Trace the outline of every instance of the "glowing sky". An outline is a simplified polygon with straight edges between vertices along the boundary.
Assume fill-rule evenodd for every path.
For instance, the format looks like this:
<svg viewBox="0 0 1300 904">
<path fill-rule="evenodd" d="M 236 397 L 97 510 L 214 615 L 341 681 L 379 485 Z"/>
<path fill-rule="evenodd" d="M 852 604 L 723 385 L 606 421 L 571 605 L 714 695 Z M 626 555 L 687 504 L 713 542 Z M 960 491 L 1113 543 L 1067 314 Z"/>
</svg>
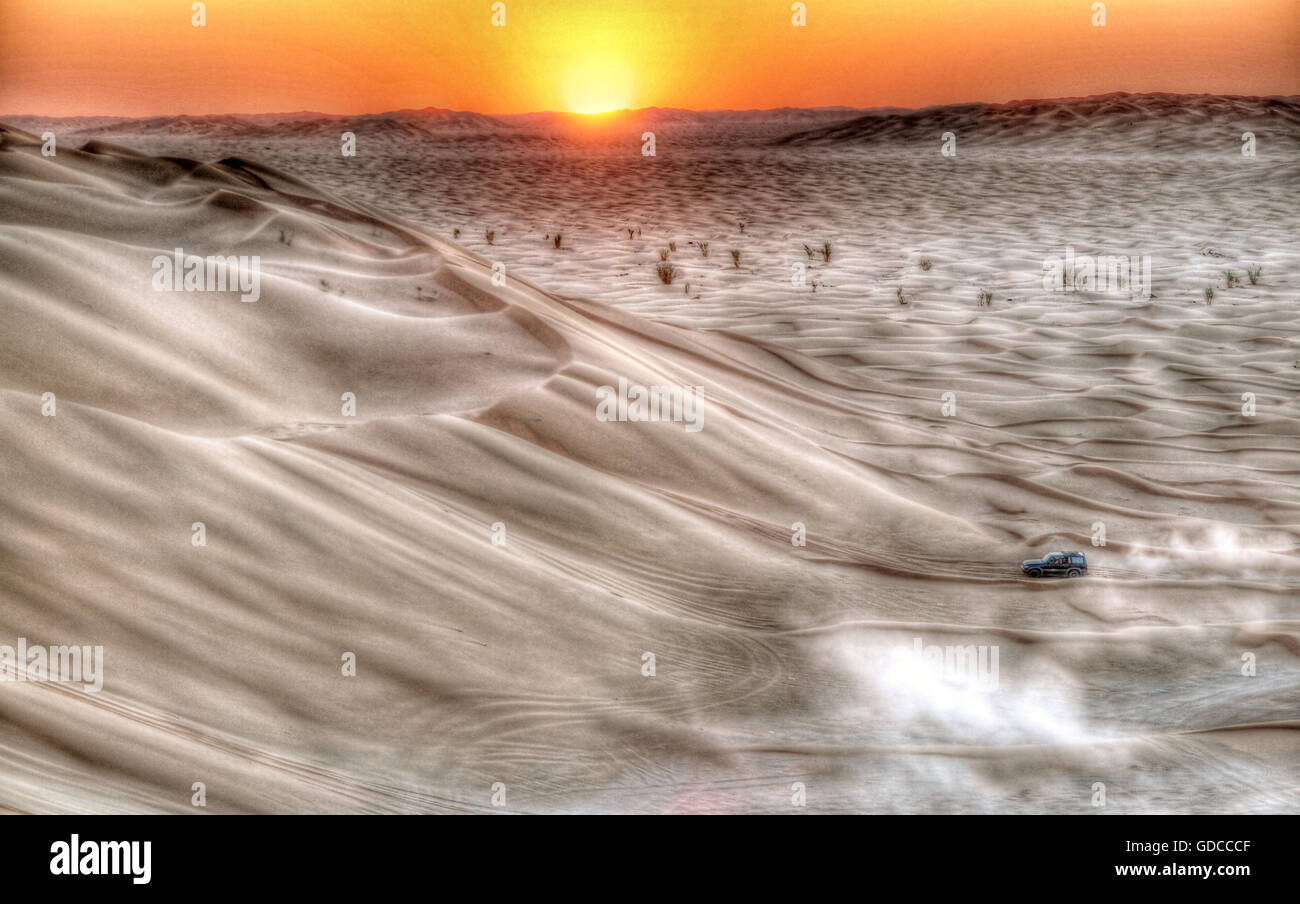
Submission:
<svg viewBox="0 0 1300 904">
<path fill-rule="evenodd" d="M 807 26 L 794 28 L 789 0 L 505 0 L 506 27 L 493 27 L 490 0 L 208 0 L 206 27 L 192 27 L 190 0 L 0 0 L 0 114 L 111 115 L 280 111 L 365 112 L 432 106 L 492 113 L 656 106 L 739 109 L 821 105 L 896 106 L 1101 93 L 1116 90 L 1300 95 L 1300 2 L 1289 0 L 1108 0 L 1105 26 L 1094 27 L 1091 0 L 806 0 Z"/>
</svg>

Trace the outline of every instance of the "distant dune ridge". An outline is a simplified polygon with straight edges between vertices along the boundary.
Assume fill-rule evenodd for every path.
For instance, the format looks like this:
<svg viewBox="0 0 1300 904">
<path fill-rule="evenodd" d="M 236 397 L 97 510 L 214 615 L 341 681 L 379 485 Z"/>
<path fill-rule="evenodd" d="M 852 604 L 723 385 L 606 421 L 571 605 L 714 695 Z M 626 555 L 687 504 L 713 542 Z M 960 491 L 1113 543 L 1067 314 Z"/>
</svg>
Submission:
<svg viewBox="0 0 1300 904">
<path fill-rule="evenodd" d="M 1042 100 L 1019 100 L 1001 104 L 973 103 L 939 106 L 909 111 L 875 110 L 843 123 L 797 132 L 778 139 L 780 144 L 811 144 L 904 145 L 923 141 L 937 142 L 943 132 L 953 132 L 965 147 L 1031 148 L 1082 147 L 1093 153 L 1103 152 L 1142 153 L 1195 151 L 1211 140 L 1213 129 L 1265 130 L 1270 138 L 1284 142 L 1283 152 L 1294 153 L 1300 149 L 1300 96 L 1264 97 L 1119 93 L 1096 96 Z"/>
<path fill-rule="evenodd" d="M 209 812 L 789 812 L 799 782 L 812 812 L 1089 812 L 1100 780 L 1112 811 L 1300 811 L 1300 422 L 1294 206 L 1265 179 L 1295 180 L 1287 164 L 1209 180 L 1169 168 L 1048 206 L 1060 175 L 998 168 L 936 177 L 933 162 L 876 170 L 849 151 L 773 148 L 721 158 L 703 152 L 676 178 L 671 148 L 646 177 L 605 158 L 500 166 L 431 145 L 346 160 L 314 134 L 268 152 L 406 213 L 321 187 L 250 156 L 263 146 L 208 134 L 153 136 L 145 144 L 225 149 L 208 164 L 169 150 L 152 157 L 97 137 L 42 157 L 39 121 L 0 129 L 0 477 L 0 643 L 103 645 L 103 690 L 91 695 L 63 683 L 0 683 L 0 808 L 39 812 L 191 812 L 192 783 L 204 782 Z M 1135 252 L 1155 252 L 1154 300 L 1042 291 L 1039 260 L 1074 239 L 1082 251 L 1131 250 L 1130 210 L 1155 207 Z M 153 260 L 179 247 L 188 255 L 258 258 L 261 294 L 153 291 Z M 698 387 L 698 424 L 599 419 L 601 387 Z M 995 688 L 951 685 L 907 652 L 929 646 L 997 649 Z M 1019 559 L 1058 548 L 1086 549 L 1095 573 L 1079 581 L 1026 581 Z M 790 261 L 818 228 L 834 246 L 818 291 L 790 285 Z M 1238 260 L 1261 260 L 1265 279 L 1200 304 L 1200 288 Z M 512 196 L 531 205 L 488 243 L 470 204 L 502 209 Z M 1141 187 L 1186 177 L 1172 224 Z M 634 222 L 619 191 L 591 189 L 592 174 L 617 173 L 645 205 Z M 703 296 L 652 279 L 668 240 L 676 263 Z M 463 172 L 514 173 L 485 200 Z M 459 243 L 427 225 L 449 207 L 466 231 Z M 1250 201 L 1224 225 L 1210 221 L 1223 194 Z M 722 141 L 778 134 L 764 117 Z M 975 287 L 996 289 L 990 308 L 975 309 Z M 357 677 L 341 674 L 344 653 L 356 653 Z M 562 170 L 576 181 L 529 187 Z"/>
<path fill-rule="evenodd" d="M 355 115 L 330 115 L 311 112 L 132 118 L 81 117 L 55 121 L 27 115 L 10 115 L 3 120 L 21 128 L 38 131 L 45 125 L 60 125 L 79 135 L 148 135 L 290 138 L 354 131 L 376 136 L 402 136 L 435 140 L 620 140 L 635 129 L 656 129 L 694 141 L 721 140 L 728 142 L 768 140 L 785 145 L 844 144 L 907 147 L 917 142 L 938 142 L 943 132 L 952 132 L 972 148 L 993 145 L 1001 149 L 1084 146 L 1093 152 L 1145 153 L 1196 149 L 1212 128 L 1261 129 L 1284 143 L 1286 152 L 1300 151 L 1300 96 L 1257 97 L 1118 92 L 1099 96 L 942 105 L 913 110 L 894 108 L 860 110 L 844 107 L 734 111 L 699 111 L 659 108 L 620 111 L 596 117 L 550 112 L 493 116 L 435 108 Z"/>
<path fill-rule="evenodd" d="M 185 115 L 138 118 L 104 117 L 77 117 L 55 120 L 27 115 L 7 116 L 4 121 L 35 132 L 53 125 L 80 136 L 151 136 L 292 139 L 352 131 L 374 137 L 419 138 L 446 142 L 490 140 L 528 142 L 609 140 L 639 129 L 659 129 L 668 134 L 698 139 L 714 136 L 733 141 L 761 139 L 799 129 L 839 122 L 859 111 L 844 107 L 734 111 L 698 111 L 662 108 L 617 111 L 593 117 L 573 113 L 543 112 L 492 116 L 430 107 L 371 114 L 345 115 L 306 112 L 251 114 Z"/>
</svg>

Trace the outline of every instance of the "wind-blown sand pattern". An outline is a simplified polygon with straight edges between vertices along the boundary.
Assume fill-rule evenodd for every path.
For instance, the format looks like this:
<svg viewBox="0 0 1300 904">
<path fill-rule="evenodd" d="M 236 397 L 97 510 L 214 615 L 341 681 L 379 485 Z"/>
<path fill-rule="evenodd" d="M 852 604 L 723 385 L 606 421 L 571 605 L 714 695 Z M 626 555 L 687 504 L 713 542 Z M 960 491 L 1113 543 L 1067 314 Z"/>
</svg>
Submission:
<svg viewBox="0 0 1300 904">
<path fill-rule="evenodd" d="M 455 122 L 478 150 L 397 129 L 344 160 L 332 125 L 317 137 L 157 122 L 126 137 L 156 157 L 115 145 L 130 123 L 43 158 L 38 121 L 0 130 L 0 398 L 4 483 L 0 639 L 104 644 L 106 681 L 97 695 L 60 683 L 7 683 L 0 694 L 0 807 L 35 812 L 190 812 L 191 783 L 205 782 L 210 812 L 788 812 L 799 781 L 814 812 L 1090 812 L 1094 782 L 1106 783 L 1108 812 L 1296 812 L 1300 806 L 1300 431 L 1295 99 L 1181 101 L 1172 120 L 1154 99 L 1132 98 L 1086 111 L 1089 135 L 1148 131 L 1167 153 L 1089 152 L 1083 133 L 1033 127 L 1019 154 L 981 153 L 978 137 L 941 159 L 935 129 L 912 113 L 803 112 L 702 127 L 683 148 L 662 137 L 654 160 L 609 143 L 578 149 L 534 123 Z M 1044 291 L 1041 262 L 1069 245 L 1082 254 L 1150 254 L 1153 298 Z M 262 296 L 153 292 L 151 260 L 179 246 L 194 255 L 260 255 Z M 596 420 L 596 391 L 623 378 L 643 385 L 702 386 L 702 428 Z M 923 643 L 998 647 L 997 691 L 944 683 L 898 651 Z M 1073 581 L 1023 579 L 1018 561 L 1060 547 L 1088 551 L 1092 574 Z M 653 270 L 669 240 L 683 275 L 666 287 Z M 1259 158 L 1240 157 L 1242 130 L 1258 133 Z M 803 261 L 816 288 L 791 285 L 791 264 Z M 340 676 L 342 652 L 357 653 L 357 678 Z M 923 130 L 927 157 L 899 138 Z M 45 392 L 58 397 L 57 417 L 40 416 Z M 206 524 L 207 546 L 190 545 L 194 521 Z M 506 784 L 507 806 L 491 806 L 493 783 Z M 829 263 L 802 251 L 831 241 Z"/>
</svg>

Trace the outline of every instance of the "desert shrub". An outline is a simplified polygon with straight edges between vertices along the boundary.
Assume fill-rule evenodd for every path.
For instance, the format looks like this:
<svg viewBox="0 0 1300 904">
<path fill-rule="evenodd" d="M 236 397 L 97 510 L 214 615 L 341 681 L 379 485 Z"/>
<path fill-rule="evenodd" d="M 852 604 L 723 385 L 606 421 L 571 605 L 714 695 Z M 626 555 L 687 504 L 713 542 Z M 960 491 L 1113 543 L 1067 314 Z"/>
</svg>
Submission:
<svg viewBox="0 0 1300 904">
<path fill-rule="evenodd" d="M 491 245 L 494 243 L 495 231 L 491 229 L 487 229 L 485 232 L 485 236 L 487 243 Z"/>
<path fill-rule="evenodd" d="M 708 256 L 709 242 L 699 242 L 698 245 L 699 248 L 703 257 L 707 258 Z"/>
<path fill-rule="evenodd" d="M 730 255 L 733 261 L 733 265 L 735 268 L 739 268 L 740 264 L 739 264 L 741 253 L 739 249 L 730 249 Z"/>
<path fill-rule="evenodd" d="M 931 270 L 932 266 L 932 261 L 927 258 L 921 258 L 919 265 L 921 270 L 926 271 Z"/>
<path fill-rule="evenodd" d="M 820 253 L 824 262 L 829 263 L 831 259 L 832 248 L 830 242 L 825 242 L 821 248 Z"/>
<path fill-rule="evenodd" d="M 1251 285 L 1257 285 L 1262 272 L 1262 266 L 1258 265 L 1247 266 L 1247 276 Z"/>
<path fill-rule="evenodd" d="M 662 283 L 666 285 L 670 285 L 678 274 L 673 265 L 669 263 L 661 262 L 655 266 L 657 274 Z"/>
<path fill-rule="evenodd" d="M 561 248 L 562 234 L 557 232 L 553 238 L 553 244 L 555 249 L 558 250 Z"/>
<path fill-rule="evenodd" d="M 1212 304 L 1215 293 L 1213 287 L 1206 287 L 1204 294 L 1205 296 L 1205 303 L 1208 305 Z"/>
<path fill-rule="evenodd" d="M 980 289 L 978 296 L 979 300 L 978 302 L 979 306 L 990 306 L 993 299 L 993 294 L 990 290 Z"/>
</svg>

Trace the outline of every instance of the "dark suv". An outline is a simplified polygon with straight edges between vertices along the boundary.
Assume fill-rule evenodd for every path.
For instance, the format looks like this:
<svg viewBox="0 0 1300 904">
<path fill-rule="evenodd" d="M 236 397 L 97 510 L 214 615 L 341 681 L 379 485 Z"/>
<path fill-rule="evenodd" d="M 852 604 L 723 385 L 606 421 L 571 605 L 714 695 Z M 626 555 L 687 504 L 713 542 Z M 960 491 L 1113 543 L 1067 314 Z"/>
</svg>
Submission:
<svg viewBox="0 0 1300 904">
<path fill-rule="evenodd" d="M 1052 575 L 1072 577 L 1077 577 L 1086 574 L 1088 569 L 1086 558 L 1081 552 L 1053 552 L 1040 559 L 1034 559 L 1023 561 L 1021 568 L 1023 573 L 1031 577 L 1038 577 Z"/>
</svg>

